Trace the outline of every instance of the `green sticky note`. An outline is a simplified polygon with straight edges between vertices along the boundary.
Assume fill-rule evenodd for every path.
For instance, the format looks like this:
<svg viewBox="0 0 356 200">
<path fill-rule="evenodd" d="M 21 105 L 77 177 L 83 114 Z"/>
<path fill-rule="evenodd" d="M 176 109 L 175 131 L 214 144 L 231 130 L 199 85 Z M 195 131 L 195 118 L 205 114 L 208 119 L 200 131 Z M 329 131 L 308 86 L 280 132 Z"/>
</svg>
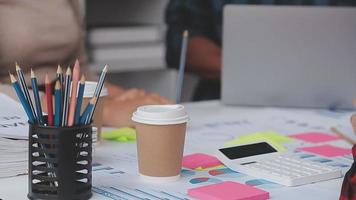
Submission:
<svg viewBox="0 0 356 200">
<path fill-rule="evenodd" d="M 134 128 L 128 127 L 123 127 L 125 128 L 114 129 L 116 130 L 107 131 L 102 133 L 101 136 L 103 139 L 116 141 L 120 142 L 124 142 L 135 141 L 136 139 L 136 131 Z"/>
<path fill-rule="evenodd" d="M 280 152 L 284 152 L 288 150 L 283 146 L 284 143 L 291 142 L 293 139 L 286 136 L 282 134 L 272 131 L 266 131 L 264 132 L 258 132 L 241 136 L 237 138 L 226 143 L 225 146 L 232 146 L 245 144 L 252 143 L 263 142 L 267 142 L 273 146 L 276 150 Z"/>
</svg>

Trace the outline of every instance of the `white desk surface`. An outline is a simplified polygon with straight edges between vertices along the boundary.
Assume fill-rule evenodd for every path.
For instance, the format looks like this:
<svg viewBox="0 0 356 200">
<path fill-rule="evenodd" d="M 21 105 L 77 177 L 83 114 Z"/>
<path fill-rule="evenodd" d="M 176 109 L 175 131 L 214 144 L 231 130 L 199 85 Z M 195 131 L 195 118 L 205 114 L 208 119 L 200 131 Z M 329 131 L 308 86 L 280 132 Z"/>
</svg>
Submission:
<svg viewBox="0 0 356 200">
<path fill-rule="evenodd" d="M 185 104 L 191 119 L 189 123 L 189 127 L 186 140 L 185 154 L 197 152 L 206 153 L 213 153 L 217 148 L 222 146 L 224 141 L 231 139 L 232 135 L 236 135 L 240 131 L 225 133 L 211 133 L 208 129 L 200 131 L 200 134 L 207 134 L 204 137 L 196 138 L 199 134 L 194 130 L 200 127 L 198 126 L 205 121 L 216 121 L 230 119 L 241 118 L 245 116 L 254 116 L 259 113 L 264 116 L 267 113 L 279 113 L 275 116 L 285 115 L 282 113 L 289 113 L 302 120 L 312 121 L 327 126 L 332 125 L 346 127 L 344 130 L 346 130 L 349 124 L 349 118 L 352 113 L 347 113 L 333 112 L 317 110 L 317 111 L 289 109 L 257 108 L 247 108 L 223 106 L 219 101 L 206 101 L 208 102 L 191 103 Z M 342 178 L 298 187 L 284 187 L 277 189 L 268 190 L 272 199 L 301 199 L 305 200 L 310 199 L 338 199 L 342 180 Z M 94 155 L 94 162 L 99 162 L 103 164 L 122 165 L 124 169 L 130 167 L 120 159 L 120 155 L 126 153 L 135 155 L 136 143 L 121 143 L 104 141 L 96 149 Z M 17 177 L 0 179 L 0 199 L 19 200 L 27 199 L 28 180 L 28 176 L 19 176 Z M 107 180 L 102 180 L 93 173 L 93 185 L 96 181 L 100 182 L 104 182 Z M 106 199 L 96 194 L 94 194 L 93 199 Z M 137 172 L 135 166 L 131 170 L 134 178 Z M 124 179 L 118 179 L 117 182 L 124 181 Z M 274 128 L 267 125 L 266 129 Z M 182 186 L 183 194 L 186 190 Z M 259 126 L 265 126 L 261 122 Z M 112 152 L 109 156 L 107 152 Z M 174 187 L 180 191 L 179 187 Z M 189 186 L 193 188 L 198 186 Z M 116 164 L 121 161 L 123 163 Z M 258 120 L 263 121 L 263 119 Z"/>
</svg>

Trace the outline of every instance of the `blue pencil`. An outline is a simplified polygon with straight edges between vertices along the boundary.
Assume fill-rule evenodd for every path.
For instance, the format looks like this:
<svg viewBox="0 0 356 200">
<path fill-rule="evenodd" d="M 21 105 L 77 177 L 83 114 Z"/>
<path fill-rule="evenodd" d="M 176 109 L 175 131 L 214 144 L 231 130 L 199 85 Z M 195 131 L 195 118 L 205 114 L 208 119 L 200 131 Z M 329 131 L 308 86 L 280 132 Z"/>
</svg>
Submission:
<svg viewBox="0 0 356 200">
<path fill-rule="evenodd" d="M 55 127 L 59 127 L 61 124 L 61 104 L 62 100 L 61 93 L 62 93 L 61 89 L 61 85 L 59 80 L 57 80 L 55 86 L 55 92 L 54 90 L 55 98 L 55 114 L 54 125 Z"/>
<path fill-rule="evenodd" d="M 34 116 L 30 108 L 30 106 L 25 97 L 22 91 L 18 82 L 15 77 L 11 74 L 10 73 L 10 78 L 13 86 L 21 103 L 22 104 L 25 111 L 29 119 L 30 124 L 35 122 L 35 120 Z"/>
<path fill-rule="evenodd" d="M 68 107 L 70 91 L 71 81 L 71 71 L 69 67 L 68 67 L 66 72 L 64 88 L 64 96 L 63 105 L 62 116 L 62 120 L 61 122 L 63 127 L 67 126 L 68 118 Z"/>
<path fill-rule="evenodd" d="M 108 65 L 105 65 L 103 69 L 98 82 L 94 92 L 94 96 L 96 99 L 95 104 L 94 102 L 93 108 L 90 113 L 88 118 L 86 119 L 85 124 L 89 124 L 92 119 L 97 103 L 100 97 L 101 92 L 103 87 L 107 72 Z"/>
<path fill-rule="evenodd" d="M 80 119 L 80 124 L 87 124 L 88 119 L 90 116 L 90 114 L 92 111 L 97 98 L 93 97 L 88 104 L 85 109 Z"/>
<path fill-rule="evenodd" d="M 43 115 L 41 105 L 41 103 L 38 90 L 38 86 L 37 79 L 35 75 L 33 70 L 31 68 L 31 83 L 34 97 L 35 101 L 35 104 L 36 112 L 39 124 L 43 124 Z"/>
<path fill-rule="evenodd" d="M 81 109 L 83 98 L 84 91 L 85 87 L 85 77 L 86 76 L 82 75 L 79 85 L 78 93 L 77 98 L 76 108 L 75 113 L 75 117 L 74 124 L 77 125 L 79 124 L 80 120 Z"/>
<path fill-rule="evenodd" d="M 63 76 L 63 72 L 62 69 L 60 65 L 59 64 L 57 69 L 57 80 L 59 80 L 60 81 L 60 87 L 61 87 L 61 98 L 63 98 L 61 99 L 61 105 L 63 105 L 63 102 L 64 102 L 64 95 L 63 94 L 64 94 L 64 76 Z M 61 109 L 62 109 L 62 106 L 61 106 Z M 62 110 L 61 110 L 62 113 Z"/>
<path fill-rule="evenodd" d="M 16 72 L 19 80 L 19 84 L 21 87 L 25 98 L 28 103 L 30 109 L 33 114 L 35 121 L 37 120 L 36 114 L 33 105 L 31 98 L 29 94 L 28 88 L 22 70 L 16 62 Z"/>
</svg>

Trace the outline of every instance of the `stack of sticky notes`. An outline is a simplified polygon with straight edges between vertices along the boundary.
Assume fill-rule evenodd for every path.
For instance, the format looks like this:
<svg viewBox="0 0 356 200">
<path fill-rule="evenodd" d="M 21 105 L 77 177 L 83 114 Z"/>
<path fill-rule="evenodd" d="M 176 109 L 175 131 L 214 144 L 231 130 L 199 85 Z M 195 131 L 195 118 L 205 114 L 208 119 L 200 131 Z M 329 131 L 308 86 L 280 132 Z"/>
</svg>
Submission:
<svg viewBox="0 0 356 200">
<path fill-rule="evenodd" d="M 188 195 L 194 198 L 201 200 L 264 200 L 269 199 L 269 193 L 263 190 L 251 186 L 230 181 L 225 181 L 227 182 L 223 182 L 195 188 L 188 190 Z"/>
<path fill-rule="evenodd" d="M 289 135 L 289 137 L 290 137 L 307 142 L 316 143 L 327 142 L 336 140 L 340 139 L 339 136 L 321 132 L 304 132 L 306 133 L 301 133 Z"/>
<path fill-rule="evenodd" d="M 280 152 L 284 152 L 287 151 L 283 144 L 286 143 L 293 141 L 293 138 L 291 138 L 287 136 L 274 131 L 266 131 L 262 132 L 257 132 L 250 134 L 242 135 L 233 140 L 230 141 L 225 144 L 226 147 L 239 145 L 251 143 L 262 142 L 267 142 Z"/>
<path fill-rule="evenodd" d="M 199 153 L 194 153 L 196 154 L 192 154 L 184 156 L 182 162 L 182 166 L 186 168 L 198 170 L 201 170 L 218 166 L 223 165 L 216 157 L 207 154 Z"/>
<path fill-rule="evenodd" d="M 101 134 L 101 136 L 103 139 L 115 141 L 122 142 L 126 142 L 135 141 L 136 139 L 136 131 L 134 128 L 128 127 L 123 127 L 125 128 L 121 128 L 109 131 L 106 131 Z"/>
<path fill-rule="evenodd" d="M 319 145 L 315 146 L 305 147 L 298 148 L 298 150 L 315 154 L 320 155 L 326 157 L 335 157 L 348 155 L 352 153 L 350 149 L 339 147 L 327 144 L 323 144 L 325 145 Z"/>
</svg>

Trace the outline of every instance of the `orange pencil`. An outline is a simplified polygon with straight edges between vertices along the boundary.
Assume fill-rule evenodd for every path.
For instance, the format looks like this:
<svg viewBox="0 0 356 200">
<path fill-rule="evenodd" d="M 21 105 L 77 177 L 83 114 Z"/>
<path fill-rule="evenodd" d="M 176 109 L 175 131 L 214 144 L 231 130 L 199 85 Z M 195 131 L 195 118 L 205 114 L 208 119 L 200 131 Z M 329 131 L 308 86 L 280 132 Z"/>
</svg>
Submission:
<svg viewBox="0 0 356 200">
<path fill-rule="evenodd" d="M 77 59 L 74 66 L 73 70 L 72 83 L 71 98 L 69 112 L 68 122 L 68 126 L 73 126 L 74 122 L 77 98 L 77 90 L 78 84 L 80 77 L 80 67 L 78 59 Z"/>
</svg>

